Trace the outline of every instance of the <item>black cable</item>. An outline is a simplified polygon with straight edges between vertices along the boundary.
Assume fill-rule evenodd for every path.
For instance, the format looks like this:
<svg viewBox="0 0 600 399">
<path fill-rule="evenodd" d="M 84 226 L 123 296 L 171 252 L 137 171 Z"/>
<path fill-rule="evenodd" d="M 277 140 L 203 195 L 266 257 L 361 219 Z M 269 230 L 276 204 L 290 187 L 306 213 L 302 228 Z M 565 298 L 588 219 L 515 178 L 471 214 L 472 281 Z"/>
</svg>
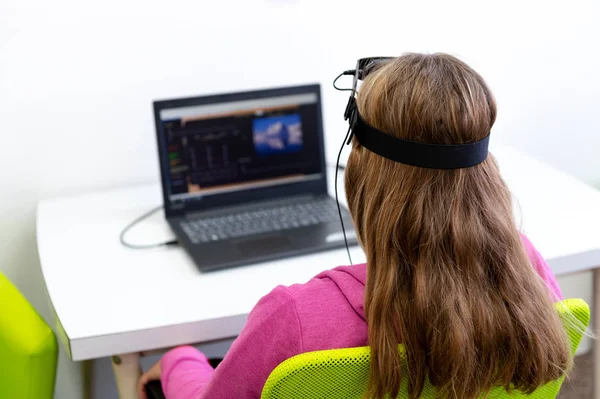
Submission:
<svg viewBox="0 0 600 399">
<path fill-rule="evenodd" d="M 353 91 L 353 89 L 351 88 L 341 88 L 337 86 L 336 85 L 337 80 L 341 77 L 343 76 L 350 75 L 354 75 L 355 71 L 353 70 L 346 70 L 336 77 L 333 82 L 333 86 L 336 90 L 341 91 Z"/>
<path fill-rule="evenodd" d="M 340 164 L 339 166 L 340 159 L 343 149 L 351 131 L 351 126 L 348 130 L 344 140 L 343 139 L 342 145 L 338 153 L 335 171 L 335 180 L 334 184 L 335 190 L 335 197 L 341 224 L 345 243 L 350 264 L 353 264 L 350 252 L 346 233 L 342 215 L 341 208 L 338 197 L 338 170 L 340 170 Z"/>
<path fill-rule="evenodd" d="M 125 247 L 131 249 L 147 249 L 160 247 L 165 246 L 170 246 L 177 245 L 180 243 L 176 240 L 172 240 L 160 243 L 146 244 L 139 245 L 135 244 L 131 244 L 125 241 L 125 236 L 128 231 L 137 224 L 160 210 L 164 207 L 162 205 L 154 208 L 135 219 L 126 226 L 121 232 L 119 238 L 121 244 Z"/>
</svg>

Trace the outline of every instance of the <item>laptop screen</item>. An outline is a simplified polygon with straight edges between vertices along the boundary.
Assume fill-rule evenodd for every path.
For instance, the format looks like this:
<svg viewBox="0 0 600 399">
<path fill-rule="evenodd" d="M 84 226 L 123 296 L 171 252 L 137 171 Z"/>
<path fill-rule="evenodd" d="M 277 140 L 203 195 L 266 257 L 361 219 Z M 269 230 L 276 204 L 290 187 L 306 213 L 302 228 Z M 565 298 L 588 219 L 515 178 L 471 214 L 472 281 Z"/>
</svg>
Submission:
<svg viewBox="0 0 600 399">
<path fill-rule="evenodd" d="M 196 104 L 182 105 L 179 100 L 171 101 L 173 107 L 160 107 L 156 110 L 157 128 L 162 153 L 163 191 L 169 204 L 181 207 L 187 202 L 205 200 L 217 196 L 231 196 L 255 189 L 289 185 L 324 179 L 321 155 L 322 145 L 319 93 L 314 91 L 287 94 L 280 92 L 272 96 L 251 98 L 247 93 L 239 98 L 230 94 L 226 101 L 215 101 L 221 96 L 205 101 L 189 101 Z"/>
</svg>

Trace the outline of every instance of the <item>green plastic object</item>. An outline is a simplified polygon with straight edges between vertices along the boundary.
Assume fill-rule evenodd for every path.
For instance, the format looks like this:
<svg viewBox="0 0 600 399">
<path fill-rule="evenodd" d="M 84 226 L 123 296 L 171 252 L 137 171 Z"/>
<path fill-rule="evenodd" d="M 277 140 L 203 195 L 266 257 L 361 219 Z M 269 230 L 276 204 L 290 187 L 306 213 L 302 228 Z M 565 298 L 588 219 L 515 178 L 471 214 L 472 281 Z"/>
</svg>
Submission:
<svg viewBox="0 0 600 399">
<path fill-rule="evenodd" d="M 293 357 L 281 363 L 270 375 L 263 389 L 261 399 L 323 398 L 340 399 L 364 399 L 369 375 L 370 352 L 369 347 L 352 348 L 328 350 L 304 353 Z M 570 339 L 572 353 L 574 354 L 584 333 L 584 328 L 573 328 L 573 323 L 565 323 L 566 320 L 575 318 L 581 323 L 581 327 L 588 326 L 590 318 L 590 311 L 588 305 L 581 299 L 567 299 L 555 304 L 556 309 L 560 316 Z M 493 399 L 521 398 L 534 399 L 555 399 L 563 382 L 564 376 L 537 389 L 533 394 L 528 396 L 522 393 L 514 391 L 510 394 L 500 387 L 493 389 L 486 398 Z M 420 398 L 425 399 L 435 399 L 435 389 L 428 381 Z M 402 387 L 398 398 L 408 398 L 406 387 L 406 378 Z M 400 344 L 399 349 L 401 356 L 405 355 L 404 348 Z"/>
<path fill-rule="evenodd" d="M 30 304 L 17 289 L 4 275 L 0 272 L 0 398 L 21 399 L 53 399 L 57 363 L 58 347 L 54 333 Z"/>
</svg>

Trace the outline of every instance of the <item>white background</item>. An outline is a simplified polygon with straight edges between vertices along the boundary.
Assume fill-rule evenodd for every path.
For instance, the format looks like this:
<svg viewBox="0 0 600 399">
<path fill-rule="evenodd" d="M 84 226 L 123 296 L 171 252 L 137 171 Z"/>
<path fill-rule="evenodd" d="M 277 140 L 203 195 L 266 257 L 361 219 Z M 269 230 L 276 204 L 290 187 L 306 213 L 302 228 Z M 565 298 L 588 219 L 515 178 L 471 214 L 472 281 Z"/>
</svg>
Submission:
<svg viewBox="0 0 600 399">
<path fill-rule="evenodd" d="M 500 112 L 492 139 L 506 142 L 592 184 L 600 182 L 600 157 L 596 156 L 600 135 L 597 109 L 600 105 L 599 1 L 414 1 L 268 0 L 190 1 L 116 1 L 90 2 L 66 0 L 0 0 L 0 189 L 0 269 L 10 277 L 46 318 L 49 314 L 35 246 L 35 204 L 42 198 L 157 181 L 158 167 L 150 101 L 156 99 L 314 82 L 322 82 L 327 153 L 332 162 L 346 128 L 341 117 L 347 96 L 332 89 L 330 83 L 340 71 L 353 68 L 356 58 L 372 55 L 396 55 L 408 51 L 447 52 L 460 56 L 484 76 L 497 97 Z M 82 390 L 78 369 L 62 357 L 59 372 L 57 398 L 79 398 Z M 587 295 L 581 279 L 562 280 L 566 292 L 572 288 L 573 295 Z"/>
</svg>

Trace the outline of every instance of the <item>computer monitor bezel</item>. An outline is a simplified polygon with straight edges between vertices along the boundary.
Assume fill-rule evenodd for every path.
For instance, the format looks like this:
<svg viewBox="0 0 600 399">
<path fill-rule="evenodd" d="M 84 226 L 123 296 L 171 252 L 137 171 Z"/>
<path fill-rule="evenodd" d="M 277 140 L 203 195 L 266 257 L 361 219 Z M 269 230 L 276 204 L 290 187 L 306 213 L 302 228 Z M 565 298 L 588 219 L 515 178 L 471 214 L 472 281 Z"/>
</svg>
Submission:
<svg viewBox="0 0 600 399">
<path fill-rule="evenodd" d="M 176 99 L 158 100 L 153 102 L 156 135 L 159 158 L 164 209 L 167 217 L 182 216 L 191 213 L 204 211 L 216 208 L 260 201 L 267 199 L 274 199 L 308 194 L 313 195 L 323 195 L 327 193 L 327 180 L 322 115 L 320 84 L 307 85 L 248 91 Z M 173 203 L 170 198 L 168 177 L 169 171 L 166 138 L 162 132 L 162 124 L 160 113 L 163 110 L 174 108 L 268 98 L 301 94 L 316 93 L 317 100 L 316 104 L 317 110 L 316 114 L 317 138 L 319 157 L 319 168 L 320 178 L 298 182 L 258 188 L 247 189 L 219 194 L 213 194 L 190 199 L 189 201 Z"/>
</svg>

